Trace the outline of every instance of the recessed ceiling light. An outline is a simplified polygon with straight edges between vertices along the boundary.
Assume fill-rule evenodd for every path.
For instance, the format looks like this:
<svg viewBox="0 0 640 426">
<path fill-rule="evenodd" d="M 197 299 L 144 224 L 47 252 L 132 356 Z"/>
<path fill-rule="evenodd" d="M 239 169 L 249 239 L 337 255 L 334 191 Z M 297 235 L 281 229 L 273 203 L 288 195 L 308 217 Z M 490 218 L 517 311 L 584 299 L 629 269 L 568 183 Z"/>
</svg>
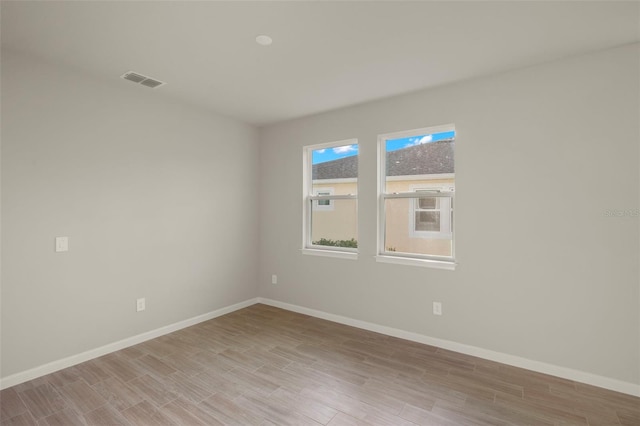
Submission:
<svg viewBox="0 0 640 426">
<path fill-rule="evenodd" d="M 256 37 L 256 42 L 259 44 L 263 46 L 267 46 L 271 45 L 273 41 L 272 38 L 266 35 L 260 35 Z"/>
</svg>

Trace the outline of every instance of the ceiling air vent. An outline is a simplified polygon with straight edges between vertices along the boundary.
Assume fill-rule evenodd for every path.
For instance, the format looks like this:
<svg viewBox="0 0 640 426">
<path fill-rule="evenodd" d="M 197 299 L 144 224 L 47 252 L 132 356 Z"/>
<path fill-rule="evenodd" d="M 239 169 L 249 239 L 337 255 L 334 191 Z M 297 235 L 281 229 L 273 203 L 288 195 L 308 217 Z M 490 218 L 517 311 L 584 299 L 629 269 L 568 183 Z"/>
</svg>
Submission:
<svg viewBox="0 0 640 426">
<path fill-rule="evenodd" d="M 167 83 L 165 83 L 155 79 L 130 71 L 121 76 L 122 78 L 151 88 L 155 88 Z"/>
</svg>

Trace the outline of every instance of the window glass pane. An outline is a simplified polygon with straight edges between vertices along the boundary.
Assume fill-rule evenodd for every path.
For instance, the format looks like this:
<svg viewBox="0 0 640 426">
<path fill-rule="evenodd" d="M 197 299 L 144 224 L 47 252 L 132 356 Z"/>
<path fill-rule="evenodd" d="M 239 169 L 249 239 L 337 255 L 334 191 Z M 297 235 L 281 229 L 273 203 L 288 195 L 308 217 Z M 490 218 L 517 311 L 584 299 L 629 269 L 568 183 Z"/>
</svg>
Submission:
<svg viewBox="0 0 640 426">
<path fill-rule="evenodd" d="M 382 251 L 441 257 L 452 257 L 452 241 L 448 218 L 450 217 L 448 209 L 443 216 L 442 211 L 432 212 L 414 211 L 415 199 L 406 198 L 385 199 L 385 214 L 384 247 Z M 444 205 L 452 205 L 449 198 L 439 200 Z"/>
<path fill-rule="evenodd" d="M 330 200 L 333 205 L 333 210 L 311 210 L 311 243 L 314 245 L 357 248 L 357 204 L 355 199 L 347 199 L 345 200 Z"/>
<path fill-rule="evenodd" d="M 418 199 L 418 204 L 420 209 L 435 209 L 439 208 L 439 204 L 438 199 L 437 197 L 431 197 L 427 198 L 422 198 Z"/>
<path fill-rule="evenodd" d="M 455 186 L 455 166 L 454 162 L 455 132 L 452 126 L 440 126 L 436 128 L 418 130 L 413 134 L 406 132 L 395 134 L 404 136 L 385 135 L 382 141 L 382 158 L 384 166 L 381 192 L 385 194 L 417 194 L 412 198 L 384 198 L 384 210 L 380 212 L 384 245 L 379 248 L 381 253 L 396 253 L 401 256 L 405 254 L 418 257 L 453 258 L 453 197 L 446 194 L 453 193 Z"/>
<path fill-rule="evenodd" d="M 332 144 L 315 145 L 305 148 L 305 162 L 307 172 L 305 192 L 307 196 L 353 196 L 353 198 L 318 200 L 311 200 L 307 199 L 304 214 L 305 231 L 304 246 L 308 247 L 332 249 L 336 250 L 357 248 L 357 199 L 358 163 L 358 146 L 356 138 Z"/>
<path fill-rule="evenodd" d="M 450 131 L 393 139 L 385 140 L 386 170 L 386 187 L 383 192 L 396 192 L 409 191 L 408 186 L 406 189 L 398 188 L 397 182 L 415 180 L 419 176 L 427 175 L 450 174 L 455 173 L 454 160 L 454 147 L 455 131 Z M 394 188 L 390 188 L 393 182 Z"/>
<path fill-rule="evenodd" d="M 440 232 L 440 212 L 432 211 L 416 211 L 415 214 L 415 223 L 414 227 L 416 231 L 423 231 Z"/>
<path fill-rule="evenodd" d="M 328 186 L 332 186 L 334 195 L 340 195 L 357 194 L 358 158 L 358 144 L 352 144 L 312 151 L 312 193 L 319 194 L 322 190 Z"/>
</svg>

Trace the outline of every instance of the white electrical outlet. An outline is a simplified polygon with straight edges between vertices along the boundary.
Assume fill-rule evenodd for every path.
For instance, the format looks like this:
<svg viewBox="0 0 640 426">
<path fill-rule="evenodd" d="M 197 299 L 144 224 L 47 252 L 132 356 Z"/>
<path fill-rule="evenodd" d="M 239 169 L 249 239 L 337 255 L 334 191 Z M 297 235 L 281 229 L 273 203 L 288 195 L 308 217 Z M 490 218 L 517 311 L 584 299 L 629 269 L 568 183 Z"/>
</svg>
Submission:
<svg viewBox="0 0 640 426">
<path fill-rule="evenodd" d="M 272 277 L 272 284 L 277 284 L 278 280 L 277 275 L 273 274 Z"/>
<path fill-rule="evenodd" d="M 442 315 L 442 306 L 441 302 L 433 302 L 433 314 L 436 315 Z"/>
<path fill-rule="evenodd" d="M 146 308 L 146 303 L 145 298 L 138 298 L 136 302 L 136 310 L 137 312 L 144 311 Z"/>
</svg>

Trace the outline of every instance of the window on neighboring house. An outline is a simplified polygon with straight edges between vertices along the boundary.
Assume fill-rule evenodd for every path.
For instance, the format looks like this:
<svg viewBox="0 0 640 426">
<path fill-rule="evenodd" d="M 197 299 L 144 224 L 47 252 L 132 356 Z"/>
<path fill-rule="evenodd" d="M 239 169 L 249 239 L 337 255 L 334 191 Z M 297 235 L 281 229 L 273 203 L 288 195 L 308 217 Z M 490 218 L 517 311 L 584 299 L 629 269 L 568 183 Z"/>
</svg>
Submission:
<svg viewBox="0 0 640 426">
<path fill-rule="evenodd" d="M 412 188 L 412 191 L 420 194 L 421 198 L 412 198 L 410 216 L 410 233 L 412 237 L 419 238 L 451 239 L 452 235 L 452 216 L 453 214 L 451 197 L 438 197 L 439 193 L 450 193 L 454 191 L 454 186 L 430 186 L 424 185 Z"/>
<path fill-rule="evenodd" d="M 454 164 L 455 130 L 454 125 L 448 125 L 383 135 L 379 136 L 380 161 L 379 168 L 379 247 L 377 260 L 400 263 L 409 263 L 452 268 L 454 264 L 454 217 L 455 169 Z"/>
<path fill-rule="evenodd" d="M 305 147 L 303 153 L 304 174 L 303 183 L 304 214 L 303 223 L 303 253 L 350 258 L 357 258 L 357 208 L 358 150 L 357 139 L 349 140 Z"/>
<path fill-rule="evenodd" d="M 315 210 L 333 210 L 334 207 L 333 200 L 329 199 L 320 199 L 315 201 L 312 208 Z M 316 190 L 314 195 L 321 196 L 329 196 L 334 194 L 334 188 L 322 188 Z"/>
</svg>

